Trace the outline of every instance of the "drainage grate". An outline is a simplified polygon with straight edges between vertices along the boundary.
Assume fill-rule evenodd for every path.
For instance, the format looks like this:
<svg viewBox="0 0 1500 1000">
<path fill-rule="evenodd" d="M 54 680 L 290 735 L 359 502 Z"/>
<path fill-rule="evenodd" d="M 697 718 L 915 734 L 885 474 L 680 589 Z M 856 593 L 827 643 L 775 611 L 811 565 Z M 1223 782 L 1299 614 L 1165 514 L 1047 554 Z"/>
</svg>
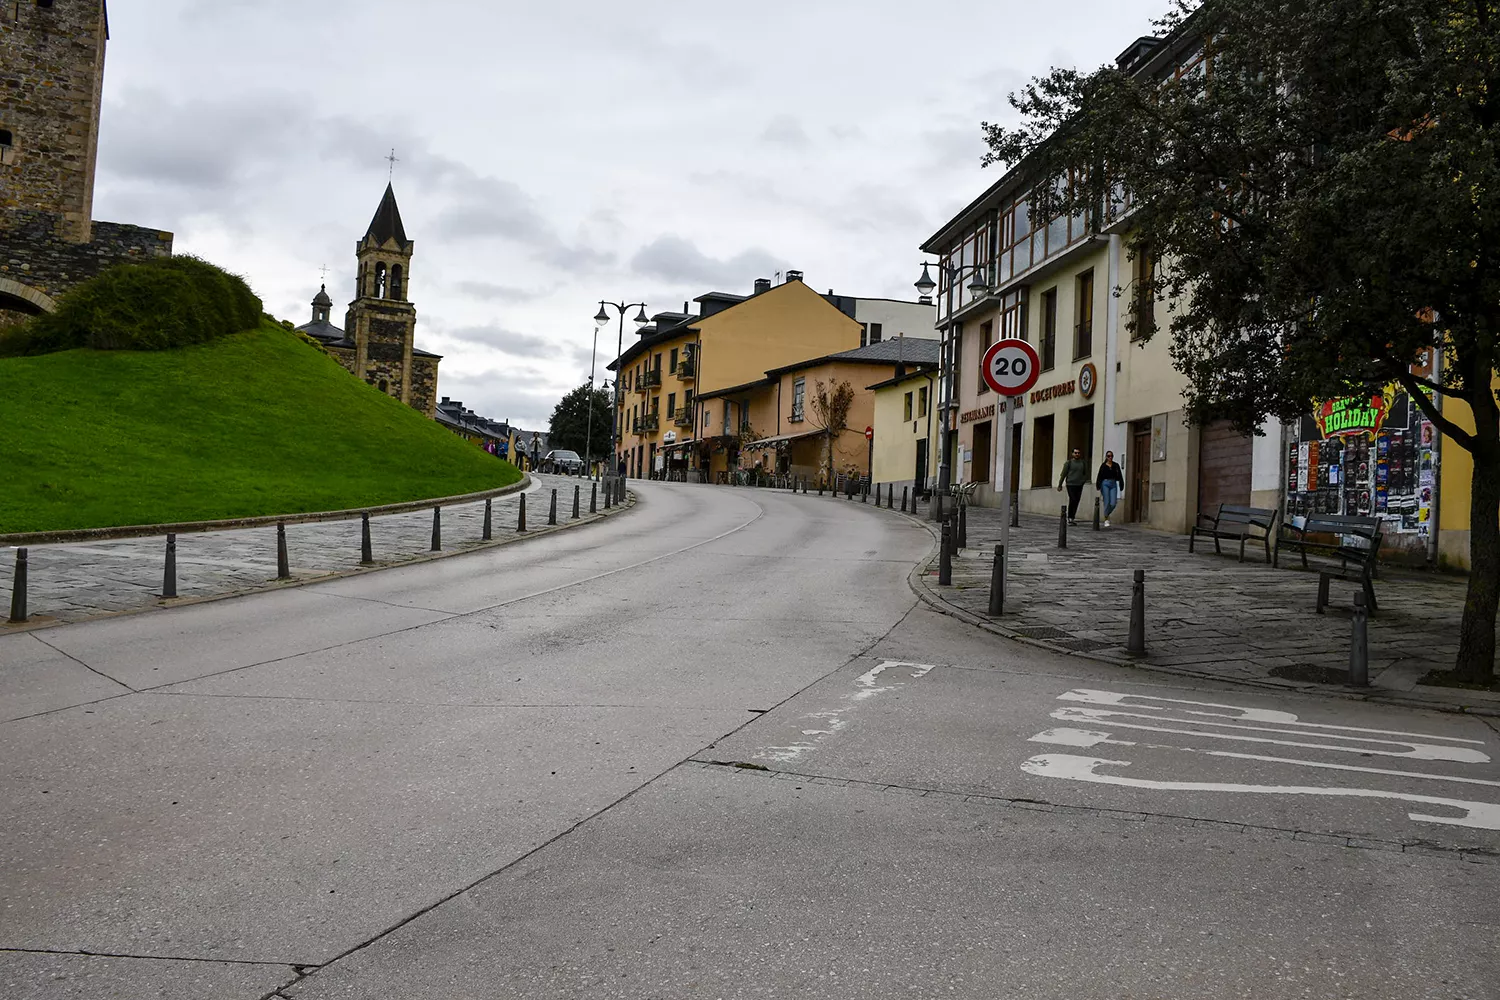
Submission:
<svg viewBox="0 0 1500 1000">
<path fill-rule="evenodd" d="M 1275 666 L 1269 670 L 1270 676 L 1278 678 L 1304 682 L 1345 685 L 1350 684 L 1350 675 L 1348 670 L 1328 667 L 1316 664 L 1292 664 Z"/>
<path fill-rule="evenodd" d="M 1031 627 L 1020 627 L 1011 629 L 1017 634 L 1024 637 L 1038 639 L 1067 639 L 1072 637 L 1072 633 L 1060 628 L 1052 626 L 1033 626 Z"/>
</svg>

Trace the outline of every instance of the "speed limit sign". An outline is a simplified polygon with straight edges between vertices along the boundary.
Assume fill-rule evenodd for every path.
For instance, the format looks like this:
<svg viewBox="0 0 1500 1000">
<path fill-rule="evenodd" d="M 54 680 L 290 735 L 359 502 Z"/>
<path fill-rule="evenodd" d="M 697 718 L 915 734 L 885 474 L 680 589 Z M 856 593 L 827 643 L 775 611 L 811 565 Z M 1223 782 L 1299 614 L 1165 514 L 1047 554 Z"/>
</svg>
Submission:
<svg viewBox="0 0 1500 1000">
<path fill-rule="evenodd" d="M 983 378 L 992 390 L 1004 396 L 1019 396 L 1030 390 L 1037 381 L 1040 371 L 1040 358 L 1034 347 L 1025 341 L 1018 339 L 1003 339 L 990 346 L 984 354 L 981 363 Z"/>
</svg>

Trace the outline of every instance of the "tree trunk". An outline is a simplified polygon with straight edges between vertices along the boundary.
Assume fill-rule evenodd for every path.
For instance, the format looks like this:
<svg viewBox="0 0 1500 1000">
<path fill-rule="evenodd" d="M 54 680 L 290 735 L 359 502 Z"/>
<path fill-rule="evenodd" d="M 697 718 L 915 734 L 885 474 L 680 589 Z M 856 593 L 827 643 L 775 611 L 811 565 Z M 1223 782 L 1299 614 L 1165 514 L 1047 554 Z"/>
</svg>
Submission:
<svg viewBox="0 0 1500 1000">
<path fill-rule="evenodd" d="M 1457 679 L 1477 683 L 1490 683 L 1494 678 L 1497 608 L 1500 604 L 1500 443 L 1496 442 L 1497 431 L 1492 427 L 1487 434 L 1482 428 L 1476 436 L 1471 489 L 1470 534 L 1470 576 L 1460 628 L 1460 640 L 1455 672 Z M 1496 418 L 1494 407 L 1480 405 L 1476 414 L 1481 429 L 1486 418 L 1493 425 Z"/>
</svg>

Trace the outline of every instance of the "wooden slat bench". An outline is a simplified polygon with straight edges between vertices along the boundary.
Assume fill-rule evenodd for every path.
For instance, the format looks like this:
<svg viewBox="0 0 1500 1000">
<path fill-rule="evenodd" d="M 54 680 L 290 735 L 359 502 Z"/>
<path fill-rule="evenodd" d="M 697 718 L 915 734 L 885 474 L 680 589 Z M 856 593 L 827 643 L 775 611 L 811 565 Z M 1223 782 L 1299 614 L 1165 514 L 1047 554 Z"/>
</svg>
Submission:
<svg viewBox="0 0 1500 1000">
<path fill-rule="evenodd" d="M 1283 524 L 1276 556 L 1278 566 L 1281 549 L 1299 552 L 1304 570 L 1309 568 L 1308 553 L 1338 561 L 1338 568 L 1319 566 L 1319 583 L 1316 611 L 1321 614 L 1328 601 L 1328 590 L 1331 577 L 1359 580 L 1369 609 L 1373 613 L 1377 607 L 1373 583 L 1382 536 L 1380 519 L 1367 516 L 1316 514 L 1307 516 L 1301 526 L 1291 523 Z M 1362 540 L 1364 544 L 1346 544 L 1345 539 L 1348 535 Z M 1314 536 L 1326 536 L 1334 536 L 1330 542 Z"/>
<path fill-rule="evenodd" d="M 1215 514 L 1198 513 L 1198 522 L 1190 533 L 1189 551 L 1193 553 L 1196 537 L 1213 538 L 1216 553 L 1221 554 L 1220 541 L 1224 540 L 1239 541 L 1239 561 L 1244 562 L 1246 542 L 1257 541 L 1264 546 L 1266 563 L 1271 564 L 1273 557 L 1271 544 L 1276 535 L 1276 525 L 1281 512 L 1273 508 L 1261 508 L 1244 505 L 1220 504 Z"/>
</svg>

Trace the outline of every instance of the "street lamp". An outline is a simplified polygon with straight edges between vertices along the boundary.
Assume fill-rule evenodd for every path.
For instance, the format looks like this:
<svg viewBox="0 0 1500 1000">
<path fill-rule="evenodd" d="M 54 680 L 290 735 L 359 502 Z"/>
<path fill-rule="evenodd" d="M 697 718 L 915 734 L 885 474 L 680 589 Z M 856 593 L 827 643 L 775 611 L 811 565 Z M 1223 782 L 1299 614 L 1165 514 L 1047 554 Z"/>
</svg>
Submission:
<svg viewBox="0 0 1500 1000">
<path fill-rule="evenodd" d="M 610 318 L 605 307 L 609 306 L 615 308 L 619 315 L 619 332 L 617 342 L 617 367 L 623 352 L 623 326 L 626 312 L 630 309 L 639 307 L 639 313 L 631 320 L 638 331 L 650 321 L 644 311 L 645 303 L 619 303 L 601 300 L 598 313 L 594 317 L 596 332 L 607 326 Z M 611 417 L 611 474 L 618 462 L 618 428 L 620 401 L 621 372 L 616 370 L 615 387 Z"/>
<path fill-rule="evenodd" d="M 973 278 L 967 289 L 976 298 L 986 295 L 991 291 L 986 274 L 989 264 L 948 265 L 940 262 L 935 264 L 946 278 L 946 307 L 942 314 L 943 321 L 940 327 L 940 432 L 937 488 L 940 496 L 946 495 L 951 484 L 949 458 L 951 446 L 951 411 L 957 408 L 953 378 L 953 355 L 955 348 L 952 314 L 954 288 L 965 274 L 972 272 Z M 914 284 L 922 302 L 931 302 L 932 293 L 937 287 L 929 272 L 929 262 L 923 261 L 921 276 Z M 941 503 L 934 503 L 933 508 L 934 517 L 938 515 L 942 507 Z"/>
</svg>

